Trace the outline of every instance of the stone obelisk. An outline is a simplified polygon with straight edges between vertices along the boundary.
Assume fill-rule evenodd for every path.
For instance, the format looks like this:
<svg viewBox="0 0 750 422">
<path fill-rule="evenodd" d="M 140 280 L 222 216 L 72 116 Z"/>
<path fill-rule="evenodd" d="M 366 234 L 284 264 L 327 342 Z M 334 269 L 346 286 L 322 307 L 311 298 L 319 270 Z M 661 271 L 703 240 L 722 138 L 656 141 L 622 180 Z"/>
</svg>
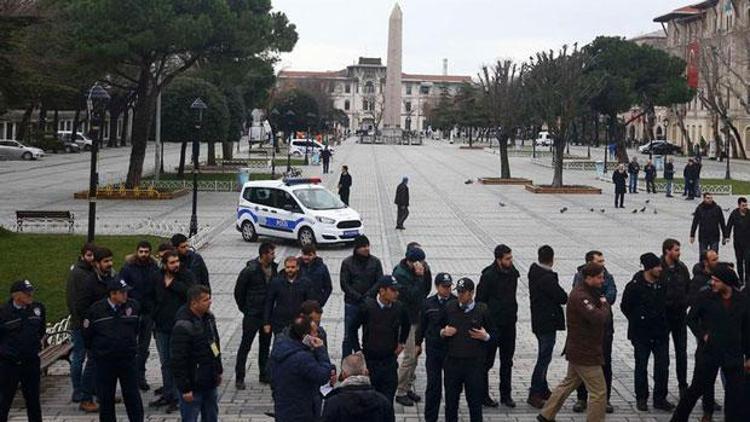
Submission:
<svg viewBox="0 0 750 422">
<path fill-rule="evenodd" d="M 383 135 L 387 143 L 395 143 L 400 141 L 402 135 L 401 122 L 401 112 L 402 96 L 401 92 L 402 84 L 401 80 L 402 70 L 402 23 L 403 17 L 401 9 L 397 2 L 394 7 L 389 19 L 387 62 L 387 67 L 385 93 L 385 99 L 383 115 Z"/>
</svg>

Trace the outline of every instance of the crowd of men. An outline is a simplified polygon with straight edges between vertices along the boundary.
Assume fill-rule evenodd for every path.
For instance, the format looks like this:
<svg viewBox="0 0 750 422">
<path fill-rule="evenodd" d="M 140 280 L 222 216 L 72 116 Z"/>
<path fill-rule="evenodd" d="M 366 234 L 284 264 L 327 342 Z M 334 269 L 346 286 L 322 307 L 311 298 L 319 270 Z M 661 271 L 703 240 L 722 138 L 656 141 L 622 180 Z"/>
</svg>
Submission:
<svg viewBox="0 0 750 422">
<path fill-rule="evenodd" d="M 510 246 L 497 245 L 491 263 L 482 270 L 478 282 L 443 272 L 433 275 L 424 250 L 416 241 L 408 244 L 402 260 L 388 274 L 371 251 L 368 237 L 361 235 L 354 240 L 352 254 L 341 262 L 339 283 L 344 296 L 344 333 L 339 371 L 330 359 L 328 337 L 320 321 L 333 289 L 329 269 L 312 246 L 303 247 L 299 256 L 287 256 L 279 269 L 274 243 L 260 243 L 257 257 L 247 262 L 237 278 L 233 297 L 242 316 L 242 337 L 235 363 L 235 390 L 247 389 L 247 357 L 257 336 L 259 383 L 271 385 L 275 418 L 280 421 L 393 421 L 393 402 L 410 407 L 424 398 L 415 390 L 416 370 L 423 352 L 427 377 L 424 408 L 425 421 L 438 421 L 443 396 L 445 421 L 457 421 L 460 396 L 464 391 L 471 421 L 482 421 L 483 407 L 517 407 L 513 397 L 513 368 L 518 318 L 517 286 L 521 275 L 514 264 Z M 71 365 L 72 400 L 85 412 L 98 412 L 102 421 L 114 421 L 118 381 L 129 421 L 145 420 L 141 392 L 151 390 L 145 376 L 151 337 L 155 338 L 163 383 L 147 406 L 180 413 L 184 421 L 218 421 L 218 389 L 224 375 L 219 335 L 211 308 L 210 274 L 201 256 L 190 248 L 189 240 L 179 233 L 153 251 L 149 242 L 139 242 L 118 273 L 114 271 L 112 251 L 100 245 L 84 244 L 78 261 L 71 268 L 66 291 L 73 341 Z M 750 316 L 746 285 L 750 221 L 745 198 L 740 198 L 727 223 L 708 194 L 703 197 L 691 229 L 691 241 L 699 230 L 700 260 L 690 271 L 681 258 L 681 242 L 666 238 L 659 256 L 648 251 L 640 257 L 640 269 L 625 286 L 619 306 L 628 323 L 627 337 L 633 345 L 636 406 L 639 411 L 649 412 L 649 398 L 654 409 L 673 413 L 672 420 L 686 422 L 698 399 L 702 398 L 704 422 L 722 408 L 713 391 L 718 376 L 724 384 L 724 412 L 727 422 L 750 420 Z M 537 339 L 538 353 L 526 402 L 539 410 L 538 421 L 552 421 L 568 396 L 577 389 L 574 412 L 587 412 L 588 421 L 601 421 L 611 412 L 613 317 L 618 288 L 601 251 L 588 251 L 567 292 L 554 269 L 554 248 L 544 244 L 528 272 L 532 332 Z M 30 421 L 40 421 L 38 356 L 45 331 L 45 306 L 33 300 L 34 286 L 23 279 L 11 287 L 11 300 L 0 308 L 0 420 L 6 419 L 19 383 Z M 546 379 L 559 331 L 568 330 L 563 354 L 568 363 L 567 376 L 553 389 Z M 674 347 L 679 404 L 668 401 L 670 337 Z M 734 233 L 736 265 L 719 261 L 719 235 L 725 241 Z M 698 343 L 692 381 L 688 382 L 687 353 L 688 329 Z M 653 355 L 653 395 L 649 389 L 648 364 Z M 499 360 L 499 380 L 491 381 L 488 373 Z M 499 402 L 491 393 L 497 384 Z"/>
<path fill-rule="evenodd" d="M 633 157 L 629 163 L 620 163 L 611 176 L 615 189 L 615 208 L 624 208 L 624 199 L 625 193 L 632 194 L 639 194 L 638 182 L 642 170 L 644 174 L 643 179 L 645 181 L 647 193 L 656 193 L 657 166 L 649 159 L 643 167 L 638 162 L 637 157 Z M 684 187 L 682 195 L 687 200 L 693 200 L 701 197 L 700 179 L 702 167 L 701 157 L 690 157 L 683 170 L 683 179 Z M 668 156 L 663 168 L 663 176 L 665 184 L 666 197 L 672 198 L 675 170 L 672 158 Z"/>
</svg>

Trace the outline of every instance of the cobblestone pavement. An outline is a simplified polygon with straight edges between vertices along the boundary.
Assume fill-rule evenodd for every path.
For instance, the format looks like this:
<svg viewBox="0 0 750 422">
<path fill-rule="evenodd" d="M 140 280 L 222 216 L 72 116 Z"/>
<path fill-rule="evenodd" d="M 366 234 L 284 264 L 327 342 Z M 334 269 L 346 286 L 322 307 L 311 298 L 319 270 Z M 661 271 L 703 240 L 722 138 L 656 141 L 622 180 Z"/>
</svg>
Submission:
<svg viewBox="0 0 750 422">
<path fill-rule="evenodd" d="M 480 269 L 491 263 L 493 246 L 504 242 L 513 248 L 516 264 L 523 276 L 518 290 L 519 310 L 518 335 L 513 376 L 514 398 L 519 404 L 516 409 L 485 409 L 485 421 L 533 421 L 538 411 L 524 404 L 536 355 L 536 341 L 530 331 L 529 294 L 525 276 L 539 246 L 546 243 L 556 248 L 555 268 L 567 290 L 575 270 L 589 249 L 602 249 L 621 295 L 626 283 L 639 268 L 639 255 L 649 250 L 658 253 L 663 238 L 674 237 L 684 243 L 683 259 L 690 267 L 697 259 L 697 246 L 687 245 L 690 216 L 695 204 L 678 198 L 670 200 L 660 195 L 627 195 L 625 211 L 612 208 L 612 185 L 595 181 L 593 172 L 566 171 L 565 180 L 569 184 L 591 184 L 604 188 L 603 195 L 533 195 L 520 187 L 465 184 L 465 180 L 498 175 L 498 157 L 487 152 L 459 150 L 456 146 L 432 142 L 422 146 L 357 145 L 350 141 L 337 148 L 332 166 L 337 173 L 322 176 L 326 186 L 335 187 L 340 164 L 349 164 L 354 181 L 350 204 L 362 214 L 374 254 L 382 259 L 385 268 L 392 268 L 400 260 L 409 241 L 421 242 L 434 273 L 444 271 L 478 280 Z M 256 256 L 258 243 L 245 243 L 233 226 L 227 226 L 202 251 L 211 272 L 214 289 L 214 310 L 218 319 L 226 373 L 220 391 L 221 421 L 269 420 L 262 414 L 273 408 L 268 387 L 257 384 L 257 351 L 252 348 L 247 391 L 235 391 L 233 367 L 241 336 L 241 321 L 231 296 L 236 277 L 246 261 Z M 606 418 L 612 421 L 667 421 L 670 415 L 660 411 L 636 412 L 633 382 L 633 350 L 626 337 L 626 320 L 615 306 L 616 329 L 613 362 L 614 374 L 612 403 L 617 410 Z M 49 420 L 88 421 L 96 418 L 82 415 L 69 401 L 70 391 L 66 363 L 59 363 L 43 381 L 43 406 Z M 349 248 L 325 247 L 319 253 L 330 267 L 334 282 L 334 293 L 325 310 L 324 324 L 329 334 L 332 359 L 338 361 L 343 330 L 343 298 L 338 286 L 338 273 L 341 261 L 352 252 Z M 394 231 L 396 212 L 392 204 L 396 186 L 403 175 L 409 175 L 412 207 L 405 231 Z M 527 159 L 513 158 L 511 162 L 514 177 L 529 177 L 540 183 L 550 183 L 553 170 L 532 165 Z M 548 378 L 552 387 L 562 379 L 567 364 L 561 354 L 565 332 L 559 334 Z M 233 214 L 237 196 L 228 194 L 210 197 L 212 214 L 223 217 Z M 406 408 L 396 404 L 397 421 L 422 421 L 422 405 Z M 161 385 L 156 353 L 153 349 L 147 372 L 151 386 Z M 572 413 L 573 398 L 569 399 L 557 421 L 585 421 L 585 416 Z M 425 386 L 424 360 L 420 358 L 416 389 L 423 394 Z M 670 400 L 677 402 L 674 363 L 670 367 Z M 166 415 L 147 409 L 148 420 L 177 420 L 176 415 Z M 277 252 L 278 260 L 299 250 L 287 242 Z M 491 372 L 492 395 L 497 397 L 497 364 Z M 734 202 L 734 198 L 718 196 L 717 201 L 726 209 Z M 633 209 L 644 207 L 646 198 L 650 200 L 645 213 L 632 214 Z M 14 408 L 15 420 L 23 420 L 22 410 Z M 318 175 L 319 169 L 310 167 L 305 173 Z M 468 420 L 465 404 L 461 404 L 463 419 Z M 154 395 L 145 392 L 144 401 L 150 401 Z M 691 339 L 688 347 L 691 353 L 695 346 Z M 717 397 L 724 397 L 717 383 Z"/>
</svg>

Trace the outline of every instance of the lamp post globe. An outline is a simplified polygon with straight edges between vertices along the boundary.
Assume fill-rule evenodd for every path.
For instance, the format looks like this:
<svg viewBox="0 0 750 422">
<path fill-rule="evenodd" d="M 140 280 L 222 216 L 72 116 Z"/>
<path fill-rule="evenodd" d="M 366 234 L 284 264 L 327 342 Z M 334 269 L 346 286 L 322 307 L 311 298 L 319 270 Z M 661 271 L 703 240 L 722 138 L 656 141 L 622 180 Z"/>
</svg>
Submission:
<svg viewBox="0 0 750 422">
<path fill-rule="evenodd" d="M 106 109 L 111 97 L 106 90 L 97 82 L 91 87 L 87 96 L 87 104 L 91 111 L 90 115 L 92 128 L 96 128 L 97 132 L 96 136 L 92 144 L 91 152 L 89 190 L 89 205 L 88 226 L 87 241 L 93 244 L 95 236 L 96 208 L 96 202 L 98 183 L 98 174 L 97 167 L 98 151 L 99 147 L 103 141 L 103 128 Z"/>
<path fill-rule="evenodd" d="M 193 102 L 190 107 L 193 113 L 197 115 L 195 127 L 196 129 L 196 134 L 193 143 L 193 164 L 192 169 L 193 181 L 192 210 L 189 231 L 189 237 L 192 237 L 197 234 L 198 229 L 197 216 L 197 171 L 199 163 L 200 139 L 203 113 L 208 107 L 199 96 Z"/>
</svg>

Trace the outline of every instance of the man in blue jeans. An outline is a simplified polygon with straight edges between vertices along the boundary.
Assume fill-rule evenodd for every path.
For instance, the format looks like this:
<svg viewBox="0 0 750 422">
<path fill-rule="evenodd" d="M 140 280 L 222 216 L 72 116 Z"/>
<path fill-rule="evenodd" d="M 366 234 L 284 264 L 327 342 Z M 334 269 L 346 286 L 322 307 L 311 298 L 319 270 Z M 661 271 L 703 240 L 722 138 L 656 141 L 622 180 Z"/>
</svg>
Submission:
<svg viewBox="0 0 750 422">
<path fill-rule="evenodd" d="M 538 344 L 538 358 L 532 375 L 531 386 L 527 403 L 540 410 L 551 394 L 547 381 L 547 370 L 552 358 L 557 332 L 565 330 L 565 319 L 562 305 L 566 304 L 568 295 L 560 286 L 557 273 L 552 270 L 554 259 L 554 250 L 547 244 L 538 249 L 538 262 L 531 265 L 528 275 L 530 296 L 532 331 L 536 336 Z"/>
<path fill-rule="evenodd" d="M 638 175 L 640 171 L 640 166 L 637 160 L 637 157 L 633 157 L 631 161 L 628 165 L 629 183 L 629 193 L 638 194 Z"/>
</svg>

